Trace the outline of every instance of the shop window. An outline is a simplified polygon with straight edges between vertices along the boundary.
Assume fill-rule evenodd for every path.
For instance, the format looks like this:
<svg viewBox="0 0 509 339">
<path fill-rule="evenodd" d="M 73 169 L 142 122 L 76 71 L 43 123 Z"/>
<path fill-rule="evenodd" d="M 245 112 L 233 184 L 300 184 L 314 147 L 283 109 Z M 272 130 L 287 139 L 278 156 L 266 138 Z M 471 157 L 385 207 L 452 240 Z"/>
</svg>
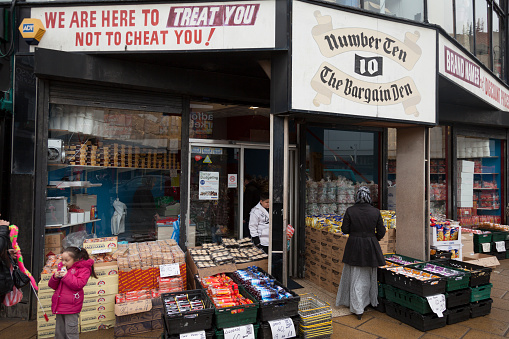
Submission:
<svg viewBox="0 0 509 339">
<path fill-rule="evenodd" d="M 202 139 L 229 140 L 260 142 L 268 143 L 270 140 L 270 108 L 265 108 L 252 106 L 232 105 L 219 104 L 207 102 L 191 102 L 190 125 L 190 138 Z"/>
<path fill-rule="evenodd" d="M 439 126 L 430 129 L 430 213 L 436 217 L 444 219 L 447 213 L 447 171 L 446 144 L 446 127 Z"/>
<path fill-rule="evenodd" d="M 504 50 L 505 42 L 505 29 L 504 22 L 501 18 L 497 11 L 493 11 L 493 27 L 492 31 L 493 51 L 493 72 L 499 77 L 505 79 L 505 55 Z"/>
<path fill-rule="evenodd" d="M 428 12 L 428 21 L 431 23 L 440 25 L 451 37 L 454 37 L 454 29 L 453 22 L 454 24 L 453 5 L 453 0 L 427 0 Z"/>
<path fill-rule="evenodd" d="M 477 57 L 483 64 L 489 68 L 491 68 L 491 62 L 490 51 L 491 47 L 490 38 L 490 31 L 488 13 L 488 5 L 486 0 L 476 0 L 475 3 L 475 53 Z"/>
<path fill-rule="evenodd" d="M 474 32 L 473 15 L 473 0 L 455 0 L 455 6 L 456 14 L 455 12 L 456 22 L 456 40 L 464 47 L 473 54 L 474 52 L 474 45 L 473 36 Z"/>
<path fill-rule="evenodd" d="M 179 204 L 180 193 L 179 180 L 181 166 L 180 162 L 181 136 L 181 117 L 158 112 L 153 112 L 54 104 L 50 104 L 48 147 L 48 200 L 46 214 L 47 228 L 69 231 L 85 230 L 100 237 L 116 235 L 122 240 L 154 240 L 157 236 L 156 224 L 164 224 L 176 219 L 180 213 Z M 66 204 L 70 212 L 67 214 Z"/>
<path fill-rule="evenodd" d="M 417 21 L 423 21 L 424 1 L 385 0 L 365 0 L 363 6 L 364 9 L 374 12 L 378 13 L 407 19 Z"/>
<path fill-rule="evenodd" d="M 356 188 L 367 185 L 370 189 L 374 206 L 379 206 L 378 192 L 379 176 L 379 132 L 363 132 L 328 129 L 317 127 L 311 127 L 307 129 L 306 138 L 307 143 L 306 148 L 307 194 L 306 215 L 329 214 L 343 214 L 348 207 L 354 204 Z"/>
<path fill-rule="evenodd" d="M 465 136 L 457 136 L 457 156 L 458 160 L 457 169 L 457 196 L 458 218 L 462 226 L 468 226 L 477 225 L 485 222 L 496 223 L 501 223 L 502 219 L 502 209 L 501 209 L 503 197 L 503 172 L 504 168 L 502 164 L 501 151 L 503 144 L 501 140 L 484 138 L 477 138 Z"/>
</svg>

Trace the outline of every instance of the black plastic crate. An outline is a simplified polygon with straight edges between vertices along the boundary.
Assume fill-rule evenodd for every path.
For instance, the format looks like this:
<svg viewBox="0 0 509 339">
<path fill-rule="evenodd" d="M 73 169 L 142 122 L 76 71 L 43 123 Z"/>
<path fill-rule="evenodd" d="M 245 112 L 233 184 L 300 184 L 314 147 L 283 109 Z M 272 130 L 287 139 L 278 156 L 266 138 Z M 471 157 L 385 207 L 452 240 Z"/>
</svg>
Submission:
<svg viewBox="0 0 509 339">
<path fill-rule="evenodd" d="M 468 305 L 470 304 L 471 293 L 471 289 L 470 288 L 466 288 L 466 289 L 448 292 L 446 294 L 446 304 L 448 309 L 451 308 Z"/>
<path fill-rule="evenodd" d="M 386 313 L 386 308 L 385 306 L 386 298 L 380 297 L 380 296 L 376 299 L 378 299 L 378 306 L 373 308 L 379 312 L 384 313 Z"/>
<path fill-rule="evenodd" d="M 498 260 L 502 260 L 506 258 L 506 251 L 501 252 L 493 251 L 489 253 L 491 254 L 489 255 L 492 255 L 496 257 L 497 257 Z M 496 245 L 492 244 L 492 248 L 494 248 L 494 246 Z"/>
<path fill-rule="evenodd" d="M 387 269 L 384 271 L 385 275 L 385 283 L 399 288 L 404 290 L 418 295 L 424 297 L 433 295 L 438 294 L 444 294 L 446 287 L 446 280 L 440 277 L 426 280 L 419 280 L 415 278 L 411 277 Z"/>
<path fill-rule="evenodd" d="M 472 287 L 488 284 L 490 280 L 490 277 L 492 270 L 491 268 L 477 265 L 466 262 L 455 260 L 438 260 L 432 262 L 442 266 L 449 267 L 457 269 L 469 271 L 471 273 L 470 277 L 469 286 Z"/>
<path fill-rule="evenodd" d="M 164 331 L 162 335 L 162 339 L 180 339 L 180 333 L 176 334 L 168 334 L 168 332 L 166 322 L 163 321 L 164 327 Z M 213 339 L 215 334 L 214 330 L 212 329 L 205 331 L 206 339 Z M 187 333 L 189 332 L 184 332 L 181 334 Z"/>
<path fill-rule="evenodd" d="M 452 308 L 447 310 L 447 324 L 449 325 L 461 322 L 470 319 L 470 305 L 465 305 L 467 306 L 463 306 Z"/>
<path fill-rule="evenodd" d="M 215 309 L 215 308 L 204 290 L 191 290 L 187 291 L 169 293 L 165 293 L 160 296 L 164 306 L 163 315 L 167 330 L 168 335 L 191 332 L 203 330 L 208 330 L 212 328 L 212 321 Z M 178 295 L 182 295 L 186 295 L 190 298 L 196 297 L 200 297 L 204 304 L 205 308 L 202 310 L 194 310 L 181 312 L 177 314 L 168 315 L 164 300 L 168 298 L 173 298 Z"/>
<path fill-rule="evenodd" d="M 439 328 L 446 326 L 447 322 L 447 310 L 442 318 L 433 313 L 424 315 L 405 307 L 389 301 L 386 301 L 385 305 L 387 314 L 388 315 L 394 318 L 423 332 Z"/>
<path fill-rule="evenodd" d="M 408 267 L 412 268 L 416 268 L 427 272 L 435 275 L 441 277 L 446 280 L 446 291 L 453 291 L 466 288 L 469 286 L 470 276 L 470 272 L 455 269 L 442 266 L 435 263 L 427 262 L 428 263 L 423 263 L 408 265 Z M 442 270 L 445 272 L 450 273 L 447 275 L 441 273 L 433 272 L 433 270 Z"/>
<path fill-rule="evenodd" d="M 292 295 L 292 297 L 278 300 L 268 301 L 262 301 L 258 300 L 259 304 L 258 313 L 258 321 L 267 321 L 274 320 L 291 317 L 298 316 L 298 308 L 300 297 L 295 292 L 291 291 L 278 281 L 272 276 L 267 273 L 261 268 L 257 267 L 259 271 L 265 274 L 275 281 L 275 285 L 276 284 L 283 288 Z M 243 286 L 247 289 L 247 287 L 241 284 L 233 274 L 232 279 L 238 284 Z"/>
<path fill-rule="evenodd" d="M 490 313 L 493 301 L 492 299 L 488 299 L 486 300 L 485 300 L 470 304 L 470 308 L 471 312 L 470 313 L 470 317 L 473 318 L 477 317 L 484 316 Z"/>
<path fill-rule="evenodd" d="M 270 325 L 267 320 L 262 322 L 261 321 L 259 325 L 258 338 L 256 339 L 273 339 L 272 332 Z M 296 337 L 300 336 L 299 335 L 299 316 L 293 316 L 295 317 L 291 317 L 295 330 Z M 287 317 L 278 317 L 280 318 L 273 319 L 271 320 L 276 320 L 285 318 L 289 318 Z"/>
<path fill-rule="evenodd" d="M 451 259 L 452 255 L 452 253 L 448 251 L 446 251 L 436 250 L 435 254 L 431 254 L 430 257 L 431 260 L 444 259 Z"/>
</svg>

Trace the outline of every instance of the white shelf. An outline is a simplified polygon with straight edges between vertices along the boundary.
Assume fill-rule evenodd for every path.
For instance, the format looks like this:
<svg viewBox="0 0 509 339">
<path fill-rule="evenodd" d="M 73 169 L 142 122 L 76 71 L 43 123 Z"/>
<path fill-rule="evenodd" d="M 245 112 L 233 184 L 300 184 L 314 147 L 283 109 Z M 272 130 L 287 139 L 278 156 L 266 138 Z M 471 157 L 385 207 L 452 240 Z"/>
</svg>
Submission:
<svg viewBox="0 0 509 339">
<path fill-rule="evenodd" d="M 92 169 L 98 170 L 107 169 L 119 169 L 134 170 L 138 169 L 153 170 L 161 170 L 168 171 L 175 170 L 180 173 L 181 169 L 176 169 L 158 168 L 136 167 L 132 167 L 110 166 L 103 166 L 81 165 L 59 164 L 54 163 L 52 164 L 48 164 L 48 166 L 55 167 L 74 167 Z"/>
<path fill-rule="evenodd" d="M 64 188 L 83 188 L 98 187 L 102 186 L 102 183 L 98 183 L 94 184 L 89 182 L 90 181 L 50 181 L 50 184 L 46 187 L 49 188 L 57 188 L 55 189 Z M 50 185 L 52 183 L 57 183 L 57 184 Z"/>
<path fill-rule="evenodd" d="M 78 225 L 86 224 L 96 222 L 102 220 L 100 219 L 94 219 L 92 220 L 80 223 L 69 224 L 61 225 L 57 225 L 45 226 L 46 229 L 57 229 L 70 227 Z"/>
</svg>

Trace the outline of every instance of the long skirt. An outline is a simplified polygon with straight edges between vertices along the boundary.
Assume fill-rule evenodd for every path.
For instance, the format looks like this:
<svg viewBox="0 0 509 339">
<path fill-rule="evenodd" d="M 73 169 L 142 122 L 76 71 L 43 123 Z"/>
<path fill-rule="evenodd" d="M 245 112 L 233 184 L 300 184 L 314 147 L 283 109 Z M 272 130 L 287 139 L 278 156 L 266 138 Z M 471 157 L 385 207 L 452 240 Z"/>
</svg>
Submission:
<svg viewBox="0 0 509 339">
<path fill-rule="evenodd" d="M 345 263 L 343 270 L 338 290 L 336 301 L 336 307 L 341 305 L 349 307 L 351 312 L 357 314 L 362 314 L 366 306 L 370 304 L 375 308 L 378 304 L 378 299 L 377 268 L 351 266 Z"/>
</svg>

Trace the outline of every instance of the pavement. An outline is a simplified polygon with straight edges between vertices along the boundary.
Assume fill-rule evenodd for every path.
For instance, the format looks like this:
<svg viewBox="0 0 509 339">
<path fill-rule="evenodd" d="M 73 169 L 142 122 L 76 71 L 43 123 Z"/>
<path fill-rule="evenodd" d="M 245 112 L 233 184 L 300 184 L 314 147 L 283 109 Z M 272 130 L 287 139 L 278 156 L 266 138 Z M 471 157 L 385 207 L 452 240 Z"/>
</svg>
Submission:
<svg viewBox="0 0 509 339">
<path fill-rule="evenodd" d="M 491 282 L 493 286 L 491 293 L 493 301 L 491 313 L 485 316 L 472 319 L 427 332 L 422 332 L 397 320 L 375 310 L 370 310 L 364 313 L 361 321 L 354 315 L 346 315 L 333 318 L 333 338 L 378 339 L 402 339 L 435 339 L 445 338 L 454 339 L 484 339 L 509 338 L 509 259 L 500 261 L 501 264 L 494 269 L 491 275 Z M 37 339 L 37 325 L 35 321 L 25 321 L 18 319 L 5 319 L 0 319 L 0 339 Z M 109 329 L 79 334 L 81 339 L 104 339 L 115 338 L 113 329 Z M 160 338 L 162 331 L 153 331 L 127 337 L 116 337 L 119 338 Z M 317 292 L 321 292 L 317 287 Z"/>
</svg>

